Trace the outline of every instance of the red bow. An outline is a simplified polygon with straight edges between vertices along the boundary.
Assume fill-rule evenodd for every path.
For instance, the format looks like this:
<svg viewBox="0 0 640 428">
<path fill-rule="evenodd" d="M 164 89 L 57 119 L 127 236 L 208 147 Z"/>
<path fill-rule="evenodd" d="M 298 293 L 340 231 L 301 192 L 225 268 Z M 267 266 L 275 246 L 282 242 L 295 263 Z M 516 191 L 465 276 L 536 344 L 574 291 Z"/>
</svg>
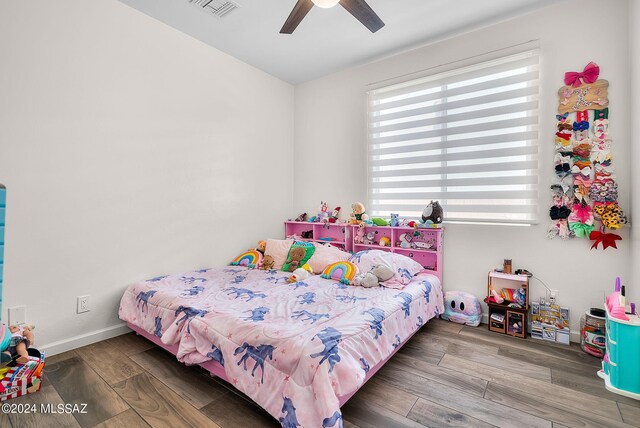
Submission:
<svg viewBox="0 0 640 428">
<path fill-rule="evenodd" d="M 598 64 L 591 62 L 585 66 L 583 72 L 565 72 L 564 83 L 568 86 L 578 87 L 583 83 L 579 80 L 582 79 L 586 83 L 590 84 L 595 82 L 598 78 L 600 70 Z"/>
<path fill-rule="evenodd" d="M 592 231 L 589 236 L 590 240 L 593 240 L 594 242 L 591 247 L 591 249 L 597 248 L 598 244 L 602 242 L 603 250 L 606 250 L 609 246 L 617 249 L 616 240 L 623 240 L 619 235 L 611 233 L 605 233 L 598 231 Z"/>
</svg>

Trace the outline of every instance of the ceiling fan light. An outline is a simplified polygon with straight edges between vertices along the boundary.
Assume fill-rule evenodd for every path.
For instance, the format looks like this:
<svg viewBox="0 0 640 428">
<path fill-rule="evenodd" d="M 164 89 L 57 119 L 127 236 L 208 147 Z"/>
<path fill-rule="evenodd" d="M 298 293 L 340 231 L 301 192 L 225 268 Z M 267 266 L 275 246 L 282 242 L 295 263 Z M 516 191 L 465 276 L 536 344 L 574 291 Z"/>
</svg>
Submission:
<svg viewBox="0 0 640 428">
<path fill-rule="evenodd" d="M 312 0 L 313 3 L 317 6 L 323 8 L 329 8 L 333 7 L 338 4 L 340 0 Z"/>
</svg>

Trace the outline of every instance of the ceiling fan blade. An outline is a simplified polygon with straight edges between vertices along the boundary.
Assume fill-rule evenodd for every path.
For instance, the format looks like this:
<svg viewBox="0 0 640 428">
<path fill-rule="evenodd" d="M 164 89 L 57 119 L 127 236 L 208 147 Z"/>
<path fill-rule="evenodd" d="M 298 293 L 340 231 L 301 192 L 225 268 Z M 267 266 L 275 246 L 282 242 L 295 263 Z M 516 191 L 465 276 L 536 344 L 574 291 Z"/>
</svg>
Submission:
<svg viewBox="0 0 640 428">
<path fill-rule="evenodd" d="M 298 0 L 292 11 L 287 19 L 285 23 L 280 31 L 281 34 L 292 34 L 297 27 L 314 5 L 312 0 Z"/>
<path fill-rule="evenodd" d="M 340 4 L 350 13 L 364 25 L 373 33 L 384 27 L 384 23 L 367 3 L 365 0 L 340 0 Z"/>
</svg>

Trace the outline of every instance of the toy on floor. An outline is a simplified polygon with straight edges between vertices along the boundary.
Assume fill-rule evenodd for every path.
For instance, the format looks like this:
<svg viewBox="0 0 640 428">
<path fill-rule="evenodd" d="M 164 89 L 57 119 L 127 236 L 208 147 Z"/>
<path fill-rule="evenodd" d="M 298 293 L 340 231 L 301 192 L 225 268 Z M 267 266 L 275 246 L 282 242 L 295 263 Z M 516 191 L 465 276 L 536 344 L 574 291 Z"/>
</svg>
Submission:
<svg viewBox="0 0 640 428">
<path fill-rule="evenodd" d="M 476 297 L 468 293 L 460 291 L 450 291 L 445 293 L 444 298 L 444 306 L 445 312 L 441 314 L 441 318 L 447 320 L 457 323 L 472 326 L 477 326 L 481 323 L 482 314 L 480 302 Z"/>
<path fill-rule="evenodd" d="M 360 224 L 365 221 L 369 219 L 369 217 L 366 213 L 366 210 L 364 204 L 360 202 L 357 202 L 352 205 L 352 212 L 349 220 L 349 224 Z"/>
</svg>

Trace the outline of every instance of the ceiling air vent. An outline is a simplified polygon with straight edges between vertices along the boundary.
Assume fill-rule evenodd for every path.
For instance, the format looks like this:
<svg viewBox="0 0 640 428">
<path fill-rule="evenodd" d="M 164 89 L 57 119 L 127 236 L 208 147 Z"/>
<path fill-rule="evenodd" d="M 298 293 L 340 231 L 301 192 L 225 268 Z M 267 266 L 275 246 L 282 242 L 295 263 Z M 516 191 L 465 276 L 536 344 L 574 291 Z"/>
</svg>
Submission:
<svg viewBox="0 0 640 428">
<path fill-rule="evenodd" d="M 189 0 L 189 3 L 207 13 L 215 16 L 221 18 L 239 7 L 237 4 L 229 1 L 221 0 Z"/>
</svg>

